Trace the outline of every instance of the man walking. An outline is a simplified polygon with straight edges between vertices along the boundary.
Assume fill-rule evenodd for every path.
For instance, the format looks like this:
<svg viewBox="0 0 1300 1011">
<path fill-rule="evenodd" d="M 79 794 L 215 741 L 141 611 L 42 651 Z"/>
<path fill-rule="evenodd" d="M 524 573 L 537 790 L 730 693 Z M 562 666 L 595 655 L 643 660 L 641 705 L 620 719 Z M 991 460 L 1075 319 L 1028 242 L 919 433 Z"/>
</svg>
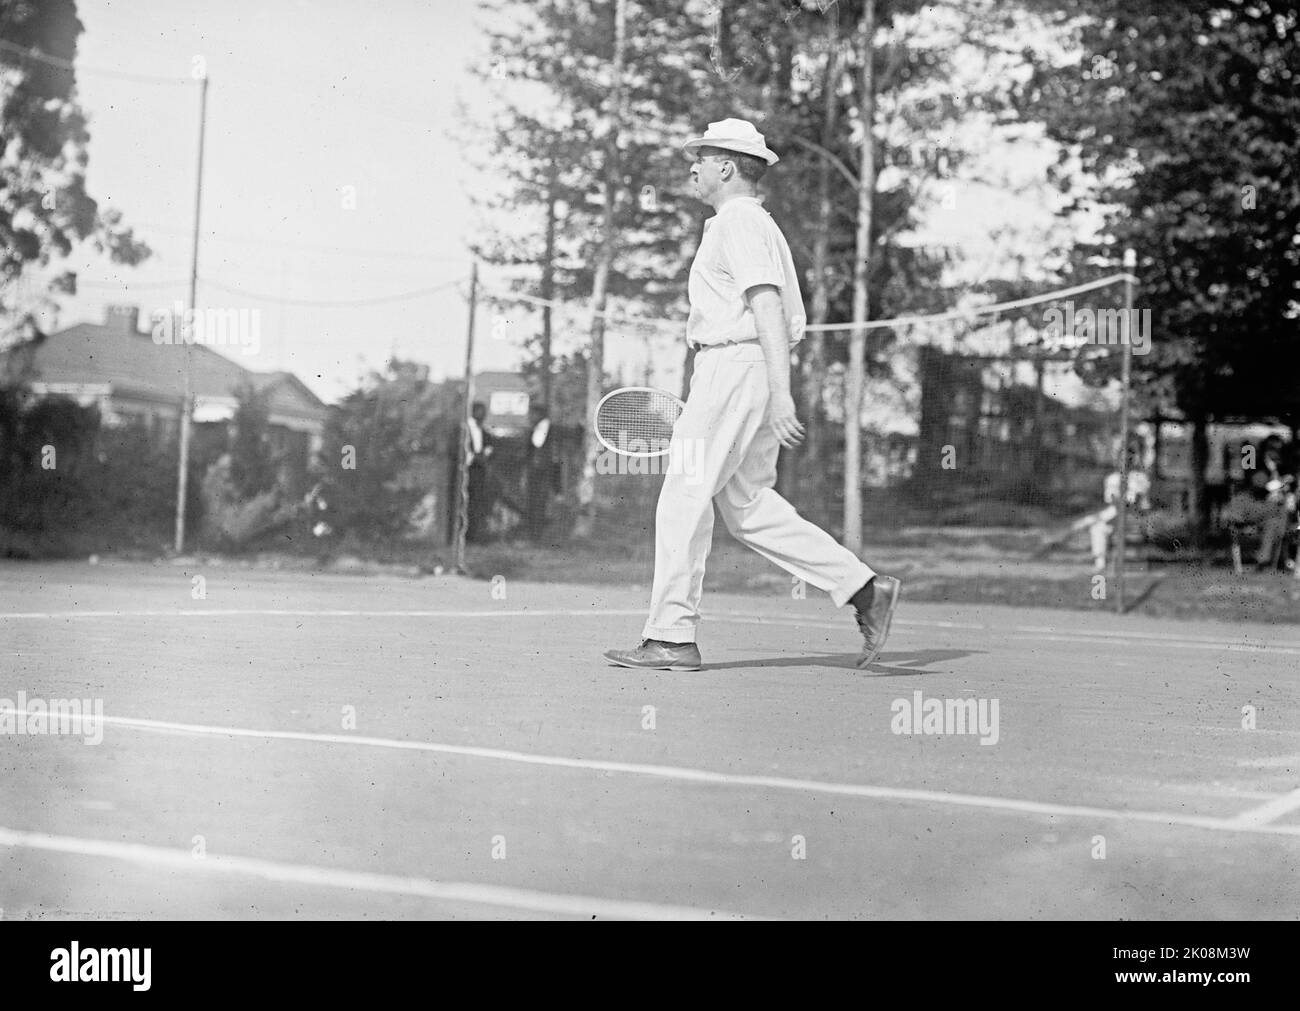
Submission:
<svg viewBox="0 0 1300 1011">
<path fill-rule="evenodd" d="M 778 450 L 798 445 L 804 434 L 790 391 L 790 347 L 802 338 L 806 318 L 795 268 L 784 236 L 756 196 L 756 183 L 778 159 L 752 124 L 737 118 L 711 123 L 704 136 L 687 141 L 683 149 L 692 157 L 691 176 L 698 197 L 717 211 L 708 221 L 687 282 L 690 307 L 686 336 L 696 353 L 689 397 L 674 430 L 673 445 L 656 512 L 656 558 L 650 612 L 637 649 L 606 651 L 605 658 L 618 666 L 683 671 L 699 670 L 702 662 L 696 638 L 705 567 L 713 530 L 715 504 L 732 536 L 801 579 L 828 592 L 837 607 L 852 602 L 864 641 L 857 668 L 872 664 L 884 644 L 899 596 L 899 580 L 876 573 L 824 531 L 802 518 L 774 489 Z M 681 453 L 691 439 L 695 467 L 684 467 Z"/>
</svg>

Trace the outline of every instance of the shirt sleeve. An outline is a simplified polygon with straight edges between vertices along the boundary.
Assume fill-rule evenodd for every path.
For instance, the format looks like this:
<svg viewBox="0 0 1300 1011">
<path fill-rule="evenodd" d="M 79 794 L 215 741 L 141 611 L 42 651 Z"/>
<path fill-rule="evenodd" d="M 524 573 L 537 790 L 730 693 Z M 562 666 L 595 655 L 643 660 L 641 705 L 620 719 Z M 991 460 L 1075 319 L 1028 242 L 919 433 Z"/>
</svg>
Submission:
<svg viewBox="0 0 1300 1011">
<path fill-rule="evenodd" d="M 739 290 L 743 292 L 757 285 L 769 284 L 781 288 L 785 283 L 785 275 L 779 251 L 763 211 L 743 209 L 727 215 L 718 223 L 722 261 L 735 280 Z"/>
</svg>

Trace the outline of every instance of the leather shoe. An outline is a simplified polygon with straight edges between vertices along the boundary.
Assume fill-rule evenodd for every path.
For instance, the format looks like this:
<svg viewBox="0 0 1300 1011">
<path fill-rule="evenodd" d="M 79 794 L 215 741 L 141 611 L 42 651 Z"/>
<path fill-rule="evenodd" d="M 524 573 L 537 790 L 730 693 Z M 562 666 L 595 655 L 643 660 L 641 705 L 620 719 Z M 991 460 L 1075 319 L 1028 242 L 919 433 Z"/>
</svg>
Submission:
<svg viewBox="0 0 1300 1011">
<path fill-rule="evenodd" d="M 856 612 L 857 625 L 863 636 L 864 643 L 862 652 L 856 662 L 857 669 L 864 669 L 874 661 L 884 646 L 901 591 L 901 582 L 893 576 L 877 575 L 871 583 L 873 594 L 870 604 L 865 612 Z"/>
<path fill-rule="evenodd" d="M 624 667 L 676 671 L 700 671 L 702 661 L 700 652 L 696 643 L 670 643 L 646 639 L 634 650 L 608 650 L 603 655 L 612 664 Z"/>
</svg>

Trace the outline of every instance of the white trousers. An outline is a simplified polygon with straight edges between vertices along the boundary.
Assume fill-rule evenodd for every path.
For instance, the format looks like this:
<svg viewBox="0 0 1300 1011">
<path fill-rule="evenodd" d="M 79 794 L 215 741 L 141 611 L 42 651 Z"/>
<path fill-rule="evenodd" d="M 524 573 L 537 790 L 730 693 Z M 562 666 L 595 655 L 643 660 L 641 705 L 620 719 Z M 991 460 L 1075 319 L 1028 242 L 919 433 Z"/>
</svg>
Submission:
<svg viewBox="0 0 1300 1011">
<path fill-rule="evenodd" d="M 876 573 L 819 527 L 800 517 L 792 505 L 774 490 L 780 444 L 767 422 L 769 395 L 766 364 L 760 344 L 755 342 L 704 348 L 697 355 L 686 406 L 675 427 L 669 460 L 656 511 L 656 563 L 649 616 L 642 637 L 680 643 L 696 641 L 706 560 L 712 543 L 715 505 L 729 531 L 736 539 L 807 583 L 829 592 L 836 606 L 842 606 Z"/>
</svg>

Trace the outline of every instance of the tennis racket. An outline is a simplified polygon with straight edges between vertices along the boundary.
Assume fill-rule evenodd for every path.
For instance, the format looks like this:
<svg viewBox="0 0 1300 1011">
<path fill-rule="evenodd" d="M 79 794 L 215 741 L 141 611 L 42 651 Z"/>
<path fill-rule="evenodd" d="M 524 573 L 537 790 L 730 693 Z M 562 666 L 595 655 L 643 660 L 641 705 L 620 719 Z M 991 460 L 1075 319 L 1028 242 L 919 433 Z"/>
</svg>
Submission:
<svg viewBox="0 0 1300 1011">
<path fill-rule="evenodd" d="M 598 441 L 612 452 L 627 457 L 646 458 L 662 456 L 668 453 L 672 438 L 673 428 L 685 405 L 679 398 L 663 390 L 649 387 L 625 387 L 607 393 L 597 404 L 593 418 L 594 428 Z"/>
</svg>

